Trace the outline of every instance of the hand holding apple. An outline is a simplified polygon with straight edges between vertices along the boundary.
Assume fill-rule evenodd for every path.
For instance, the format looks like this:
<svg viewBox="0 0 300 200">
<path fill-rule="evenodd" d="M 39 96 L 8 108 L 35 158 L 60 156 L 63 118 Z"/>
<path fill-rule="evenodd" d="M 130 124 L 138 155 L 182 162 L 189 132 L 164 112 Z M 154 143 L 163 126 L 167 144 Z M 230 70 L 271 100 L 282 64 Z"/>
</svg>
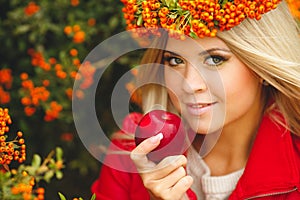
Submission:
<svg viewBox="0 0 300 200">
<path fill-rule="evenodd" d="M 135 135 L 135 139 L 136 145 L 140 144 L 144 140 L 152 136 L 162 133 L 163 137 L 158 147 L 157 147 L 152 151 L 148 154 L 148 158 L 155 162 L 159 162 L 164 158 L 168 156 L 177 155 L 183 154 L 186 148 L 186 133 L 185 128 L 182 122 L 180 117 L 172 113 L 166 111 L 160 110 L 153 110 L 143 116 L 138 125 L 136 129 Z"/>
</svg>

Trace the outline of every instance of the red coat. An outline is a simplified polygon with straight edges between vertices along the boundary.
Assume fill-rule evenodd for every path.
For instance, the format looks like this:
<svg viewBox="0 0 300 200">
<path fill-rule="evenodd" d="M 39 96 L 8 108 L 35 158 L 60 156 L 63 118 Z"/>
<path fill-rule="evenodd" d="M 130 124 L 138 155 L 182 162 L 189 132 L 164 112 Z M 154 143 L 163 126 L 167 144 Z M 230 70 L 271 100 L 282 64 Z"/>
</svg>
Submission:
<svg viewBox="0 0 300 200">
<path fill-rule="evenodd" d="M 300 138 L 290 133 L 283 127 L 275 123 L 266 115 L 262 121 L 242 177 L 239 180 L 235 189 L 228 200 L 254 199 L 265 200 L 271 199 L 281 200 L 295 200 L 300 199 Z M 135 167 L 128 155 L 112 155 L 107 156 L 106 161 L 119 169 L 124 169 L 124 171 L 116 170 L 103 164 L 99 177 L 92 186 L 92 192 L 96 194 L 97 200 L 146 200 L 150 199 L 149 195 L 142 182 L 140 176 L 136 173 L 129 173 L 125 170 L 135 171 Z M 134 145 L 133 141 L 117 140 L 113 140 L 114 143 L 128 150 L 134 149 Z M 193 193 L 189 190 L 189 194 Z"/>
</svg>

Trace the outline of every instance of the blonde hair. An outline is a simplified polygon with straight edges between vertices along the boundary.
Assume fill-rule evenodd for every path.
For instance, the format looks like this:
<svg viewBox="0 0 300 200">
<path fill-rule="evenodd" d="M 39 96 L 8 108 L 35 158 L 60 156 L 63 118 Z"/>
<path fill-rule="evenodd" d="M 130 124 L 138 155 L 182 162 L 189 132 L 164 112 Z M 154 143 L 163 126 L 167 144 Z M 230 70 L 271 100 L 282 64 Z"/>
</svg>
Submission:
<svg viewBox="0 0 300 200">
<path fill-rule="evenodd" d="M 299 30 L 294 19 L 290 13 L 286 3 L 282 2 L 276 9 L 266 14 L 258 21 L 251 19 L 246 20 L 242 23 L 229 31 L 219 32 L 218 37 L 223 40 L 233 53 L 261 78 L 266 81 L 269 85 L 264 87 L 264 94 L 270 96 L 265 99 L 265 103 L 273 99 L 275 105 L 283 115 L 286 121 L 288 126 L 293 133 L 300 135 L 300 43 Z"/>
<path fill-rule="evenodd" d="M 288 126 L 293 133 L 300 135 L 300 43 L 299 30 L 294 19 L 290 13 L 286 3 L 282 2 L 276 9 L 262 16 L 262 20 L 248 19 L 244 20 L 241 24 L 228 31 L 218 32 L 217 37 L 223 40 L 233 53 L 251 69 L 255 73 L 270 85 L 264 86 L 263 90 L 265 99 L 263 99 L 265 104 L 273 99 L 276 106 L 283 115 L 286 121 Z M 150 84 L 141 88 L 143 103 L 143 110 L 146 112 L 152 109 L 155 104 L 163 105 L 166 110 L 174 110 L 168 98 L 167 92 L 165 88 L 159 85 Z M 162 67 L 156 66 L 141 69 L 139 80 L 143 82 L 148 82 L 155 81 L 162 82 L 163 78 Z M 155 49 L 150 49 L 145 55 L 142 63 L 161 63 L 163 51 Z M 163 49 L 167 39 L 163 39 L 158 41 L 157 45 Z"/>
<path fill-rule="evenodd" d="M 152 44 L 153 48 L 148 49 L 145 53 L 141 62 L 142 65 L 144 65 L 139 71 L 137 79 L 137 85 L 142 86 L 139 90 L 142 96 L 142 108 L 145 113 L 151 110 L 155 109 L 155 105 L 160 105 L 163 109 L 168 110 L 171 104 L 168 98 L 168 94 L 166 89 L 163 85 L 164 81 L 163 72 L 164 68 L 158 64 L 162 64 L 163 56 L 163 49 L 165 48 L 167 40 L 167 36 L 165 32 L 164 32 L 161 38 L 154 40 L 154 44 Z"/>
</svg>

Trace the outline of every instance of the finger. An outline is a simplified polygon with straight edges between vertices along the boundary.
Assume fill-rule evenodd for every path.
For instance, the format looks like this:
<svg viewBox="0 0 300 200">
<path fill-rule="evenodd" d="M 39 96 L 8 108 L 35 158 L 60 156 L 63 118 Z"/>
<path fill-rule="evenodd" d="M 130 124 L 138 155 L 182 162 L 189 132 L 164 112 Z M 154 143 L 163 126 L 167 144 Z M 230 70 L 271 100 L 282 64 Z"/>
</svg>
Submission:
<svg viewBox="0 0 300 200">
<path fill-rule="evenodd" d="M 176 156 L 177 163 L 173 162 L 166 167 L 162 168 L 157 166 L 151 171 L 148 172 L 150 173 L 142 173 L 140 174 L 143 180 L 145 186 L 156 194 L 160 194 L 164 192 L 161 191 L 167 190 L 172 187 L 182 178 L 186 175 L 186 171 L 184 167 L 184 165 L 186 158 L 183 156 Z M 165 160 L 166 163 L 170 158 Z"/>
<path fill-rule="evenodd" d="M 158 134 L 147 139 L 146 139 L 142 142 L 131 152 L 130 157 L 136 166 L 138 170 L 147 170 L 155 166 L 155 162 L 154 164 L 153 162 L 148 160 L 147 155 L 149 153 L 153 150 L 159 145 L 160 141 L 163 137 L 163 135 L 164 134 L 160 133 Z"/>
<path fill-rule="evenodd" d="M 179 167 L 167 176 L 164 178 L 160 180 L 160 184 L 164 187 L 166 188 L 170 188 L 174 186 L 175 184 L 176 186 L 176 183 L 184 177 L 186 176 L 186 169 L 185 171 L 184 167 Z"/>
<path fill-rule="evenodd" d="M 185 176 L 180 179 L 171 187 L 167 188 L 164 185 L 160 184 L 156 184 L 153 188 L 152 186 L 151 195 L 152 193 L 155 197 L 159 197 L 160 199 L 169 200 L 176 200 L 183 199 L 183 198 L 187 191 L 191 186 L 193 182 L 193 178 L 190 176 Z"/>
<path fill-rule="evenodd" d="M 169 191 L 171 187 L 172 187 L 182 178 L 186 175 L 186 172 L 184 168 L 183 167 L 179 167 L 170 174 L 160 179 L 156 179 L 152 177 L 150 176 L 152 175 L 141 174 L 141 175 L 143 178 L 143 182 L 146 188 L 148 189 L 158 196 L 164 193 L 166 192 L 164 191 Z"/>
<path fill-rule="evenodd" d="M 186 166 L 187 160 L 185 156 L 183 155 L 178 155 L 176 156 L 169 156 L 163 159 L 156 167 L 157 170 L 159 171 L 158 174 L 169 174 L 173 171 L 180 167 L 185 166 Z"/>
<path fill-rule="evenodd" d="M 179 180 L 170 190 L 170 195 L 174 194 L 174 195 L 178 194 L 176 195 L 181 195 L 182 198 L 183 196 L 190 187 L 192 186 L 193 182 L 193 178 L 190 176 L 185 176 Z"/>
</svg>

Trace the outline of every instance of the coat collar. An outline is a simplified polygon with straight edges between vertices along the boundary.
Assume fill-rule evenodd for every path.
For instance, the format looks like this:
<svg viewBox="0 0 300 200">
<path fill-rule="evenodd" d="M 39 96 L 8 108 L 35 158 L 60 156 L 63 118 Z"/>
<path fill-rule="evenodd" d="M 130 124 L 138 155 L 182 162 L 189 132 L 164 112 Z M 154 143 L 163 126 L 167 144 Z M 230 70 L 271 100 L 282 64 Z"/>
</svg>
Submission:
<svg viewBox="0 0 300 200">
<path fill-rule="evenodd" d="M 285 128 L 272 120 L 269 114 L 263 117 L 263 118 L 255 140 L 244 172 L 230 198 L 231 199 L 244 199 L 268 195 L 280 192 L 285 192 L 293 190 L 293 188 L 299 187 L 299 182 L 300 178 L 299 173 L 299 168 L 294 151 L 293 144 L 290 132 Z"/>
</svg>

